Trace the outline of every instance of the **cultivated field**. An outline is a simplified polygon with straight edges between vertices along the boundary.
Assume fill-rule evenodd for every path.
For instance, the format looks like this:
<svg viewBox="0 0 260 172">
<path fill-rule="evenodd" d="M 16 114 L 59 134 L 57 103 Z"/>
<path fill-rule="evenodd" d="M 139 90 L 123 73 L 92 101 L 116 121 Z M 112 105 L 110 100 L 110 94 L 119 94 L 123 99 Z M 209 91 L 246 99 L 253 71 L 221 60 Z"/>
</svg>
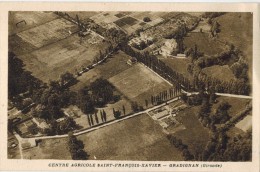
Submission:
<svg viewBox="0 0 260 172">
<path fill-rule="evenodd" d="M 102 42 L 95 44 L 91 44 L 86 41 L 90 38 L 84 38 L 80 43 L 80 38 L 75 34 L 60 41 L 56 42 L 51 45 L 45 46 L 37 50 L 27 54 L 19 56 L 23 61 L 26 64 L 25 69 L 31 71 L 34 76 L 40 79 L 45 82 L 47 82 L 50 80 L 58 80 L 59 76 L 67 71 L 73 73 L 73 74 L 77 71 L 81 71 L 81 66 L 86 66 L 92 64 L 95 57 L 99 55 L 99 51 L 108 46 L 107 42 Z"/>
<path fill-rule="evenodd" d="M 27 42 L 38 48 L 55 42 L 70 36 L 69 30 L 72 34 L 73 33 L 79 30 L 78 29 L 76 25 L 64 19 L 56 19 L 39 26 L 26 30 L 17 34 L 20 38 L 26 42 Z"/>
<path fill-rule="evenodd" d="M 51 12 L 33 11 L 10 11 L 9 14 L 9 26 L 9 30 L 8 34 L 11 35 L 18 33 L 22 31 L 27 30 L 34 27 L 48 22 L 54 20 L 58 18 L 58 16 Z"/>
<path fill-rule="evenodd" d="M 172 87 L 166 82 L 146 67 L 143 65 L 138 63 L 130 68 L 110 78 L 109 81 L 128 98 L 134 101 L 144 104 L 145 99 L 149 100 L 151 99 L 151 95 L 155 95 L 163 91 L 167 90 Z"/>
</svg>

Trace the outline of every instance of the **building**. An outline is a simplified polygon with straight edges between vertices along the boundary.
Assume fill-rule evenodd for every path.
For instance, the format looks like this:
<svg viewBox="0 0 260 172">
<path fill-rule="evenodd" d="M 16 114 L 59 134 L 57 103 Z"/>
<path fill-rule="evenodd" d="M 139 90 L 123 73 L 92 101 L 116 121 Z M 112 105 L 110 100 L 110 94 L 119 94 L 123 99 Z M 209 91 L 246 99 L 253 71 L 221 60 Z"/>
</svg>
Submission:
<svg viewBox="0 0 260 172">
<path fill-rule="evenodd" d="M 50 127 L 44 119 L 36 118 L 32 118 L 32 120 L 38 127 L 38 128 L 42 129 L 46 129 L 50 128 Z"/>
<path fill-rule="evenodd" d="M 133 57 L 127 61 L 127 64 L 132 65 L 136 63 L 137 63 L 137 59 L 134 57 Z"/>
<path fill-rule="evenodd" d="M 37 145 L 35 139 L 30 139 L 32 138 L 28 139 L 22 139 L 21 142 L 21 146 L 23 150 L 26 149 L 33 148 L 31 147 L 36 147 Z"/>
<path fill-rule="evenodd" d="M 170 40 L 166 40 L 164 44 L 161 48 L 160 50 L 160 54 L 166 57 L 169 56 L 173 56 L 171 55 L 175 53 L 173 52 L 176 52 L 177 47 L 177 43 L 175 39 L 168 39 Z"/>
</svg>

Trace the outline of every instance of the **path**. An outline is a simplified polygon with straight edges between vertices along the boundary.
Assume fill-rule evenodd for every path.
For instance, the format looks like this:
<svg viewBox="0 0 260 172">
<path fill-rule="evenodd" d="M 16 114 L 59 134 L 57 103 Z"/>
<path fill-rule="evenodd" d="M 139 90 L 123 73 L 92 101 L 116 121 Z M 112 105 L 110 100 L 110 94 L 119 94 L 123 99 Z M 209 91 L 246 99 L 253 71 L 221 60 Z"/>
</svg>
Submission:
<svg viewBox="0 0 260 172">
<path fill-rule="evenodd" d="M 81 135 L 98 129 L 114 124 L 125 120 L 142 114 L 147 113 L 148 113 L 148 112 L 161 107 L 172 102 L 179 100 L 179 98 L 177 97 L 172 99 L 168 101 L 166 102 L 168 103 L 164 103 L 150 108 L 143 111 L 141 111 L 132 115 L 127 116 L 117 120 L 114 120 L 110 122 L 106 123 L 102 125 L 90 128 L 83 131 L 80 131 L 73 134 L 76 136 Z M 68 134 L 63 134 L 65 135 L 46 136 L 38 137 L 28 138 L 31 139 L 48 139 L 63 138 L 68 137 Z M 27 137 L 26 139 L 28 139 Z"/>
</svg>

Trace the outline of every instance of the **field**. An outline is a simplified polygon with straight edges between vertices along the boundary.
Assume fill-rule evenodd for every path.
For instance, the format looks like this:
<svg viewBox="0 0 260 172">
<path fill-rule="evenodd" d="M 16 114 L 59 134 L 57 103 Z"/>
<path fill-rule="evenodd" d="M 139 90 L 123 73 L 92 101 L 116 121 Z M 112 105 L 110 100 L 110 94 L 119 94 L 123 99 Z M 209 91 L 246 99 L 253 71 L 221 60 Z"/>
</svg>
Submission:
<svg viewBox="0 0 260 172">
<path fill-rule="evenodd" d="M 29 28 L 9 37 L 9 51 L 13 51 L 25 64 L 25 70 L 32 72 L 32 75 L 47 83 L 51 80 L 57 80 L 61 75 L 67 71 L 74 74 L 76 71 L 80 71 L 82 66 L 87 66 L 93 63 L 93 60 L 100 54 L 100 50 L 104 50 L 109 44 L 100 36 L 93 32 L 81 39 L 77 36 L 78 26 L 62 18 L 55 18 L 42 23 L 40 22 L 36 23 Z M 28 13 L 13 13 L 12 16 L 21 15 L 25 17 L 31 17 Z M 50 14 L 48 13 L 37 13 L 36 19 L 40 20 L 38 16 Z M 14 21 L 10 21 L 9 25 L 12 25 Z M 52 12 L 51 15 L 55 15 Z"/>
<path fill-rule="evenodd" d="M 191 78 L 192 76 L 188 73 L 187 68 L 188 64 L 191 63 L 191 59 L 189 58 L 182 59 L 174 58 L 162 58 L 161 60 L 168 66 L 174 70 L 175 71 L 181 74 L 183 74 L 183 76 L 187 78 Z"/>
<path fill-rule="evenodd" d="M 199 153 L 203 152 L 204 149 L 206 145 L 209 140 L 210 136 L 210 132 L 208 128 L 203 127 L 203 126 L 199 121 L 196 115 L 196 114 L 198 111 L 199 107 L 197 106 L 198 107 L 194 106 L 196 107 L 187 108 L 184 110 L 179 112 L 179 114 L 177 116 L 177 120 L 182 123 L 185 127 L 186 129 L 178 131 L 173 135 L 181 139 L 183 143 L 188 145 L 190 151 L 194 154 L 197 152 Z"/>
<path fill-rule="evenodd" d="M 90 156 L 89 159 L 93 160 L 95 155 L 98 160 L 127 160 L 172 161 L 179 161 L 183 160 L 180 152 L 173 146 L 169 142 L 166 138 L 166 135 L 162 131 L 161 127 L 157 124 L 146 114 L 142 114 L 142 115 L 108 126 L 95 131 L 78 136 L 78 139 L 82 140 L 85 145 L 85 149 Z M 28 158 L 35 159 L 71 159 L 70 155 L 66 147 L 67 143 L 67 138 L 61 139 L 43 140 L 38 147 L 33 148 L 23 151 L 24 156 Z"/>
<path fill-rule="evenodd" d="M 206 74 L 211 77 L 221 80 L 228 82 L 232 80 L 236 80 L 236 78 L 231 70 L 228 65 L 221 66 L 219 65 L 216 65 L 202 69 L 202 72 Z"/>
<path fill-rule="evenodd" d="M 38 48 L 52 43 L 65 38 L 69 36 L 70 35 L 69 31 L 71 31 L 73 33 L 77 31 L 78 29 L 76 25 L 64 19 L 56 19 L 39 26 L 26 30 L 17 34 L 18 36 L 24 40 L 24 41 L 29 43 Z"/>
<path fill-rule="evenodd" d="M 217 18 L 216 19 L 220 25 L 220 30 L 221 30 L 218 37 L 219 40 L 226 41 L 233 44 L 242 51 L 245 56 L 248 60 L 249 66 L 249 74 L 250 84 L 252 81 L 252 66 L 253 38 L 253 17 L 252 13 L 227 13 Z"/>
<path fill-rule="evenodd" d="M 104 79 L 108 79 L 127 69 L 131 67 L 131 66 L 127 64 L 127 60 L 131 58 L 131 57 L 127 55 L 123 52 L 121 51 L 119 51 L 115 53 L 103 63 L 99 65 L 95 66 L 96 67 L 92 69 L 86 73 L 82 74 L 81 76 L 76 79 L 78 79 L 78 83 L 69 88 L 73 91 L 77 91 L 88 85 L 92 82 L 93 82 L 97 79 L 102 77 Z"/>
<path fill-rule="evenodd" d="M 76 70 L 80 70 L 82 66 L 86 66 L 92 64 L 95 57 L 99 54 L 99 50 L 106 47 L 108 44 L 105 42 L 94 44 L 89 44 L 87 41 L 88 38 L 84 38 L 80 44 L 80 38 L 76 35 L 72 35 L 72 36 L 57 42 L 51 45 L 46 46 L 27 54 L 19 56 L 23 61 L 26 64 L 25 69 L 32 71 L 32 73 L 35 77 L 39 78 L 45 82 L 47 82 L 50 80 L 57 80 L 61 74 L 65 73 L 66 71 L 70 72 L 74 74 Z M 48 73 L 48 75 L 45 74 Z"/>
<path fill-rule="evenodd" d="M 208 56 L 217 55 L 215 54 L 220 53 L 224 50 L 225 46 L 224 44 L 216 40 L 214 40 L 211 38 L 210 38 L 208 33 L 195 33 L 191 32 L 193 33 L 187 33 L 189 34 L 185 37 L 184 38 L 184 45 L 188 48 L 193 48 L 193 50 L 196 43 L 198 50 L 198 51 L 202 52 L 206 55 Z"/>
<path fill-rule="evenodd" d="M 54 13 L 50 12 L 32 11 L 24 11 L 20 12 L 16 11 L 10 11 L 9 14 L 9 35 L 12 35 L 20 32 L 34 27 L 48 22 L 58 18 Z M 27 23 L 22 22 L 23 20 Z M 20 21 L 22 23 L 19 23 Z"/>
<path fill-rule="evenodd" d="M 109 79 L 110 82 L 124 95 L 131 100 L 136 101 L 140 104 L 144 104 L 145 100 L 149 100 L 151 99 L 151 95 L 155 95 L 161 92 L 162 91 L 167 90 L 172 87 L 166 82 L 146 67 L 144 65 L 140 64 L 136 64 L 130 68 L 110 78 Z"/>
<path fill-rule="evenodd" d="M 244 110 L 247 104 L 250 100 L 251 99 L 244 99 L 240 98 L 228 97 L 221 96 L 217 98 L 217 103 L 215 104 L 213 104 L 212 109 L 211 111 L 214 112 L 217 108 L 221 102 L 228 102 L 231 106 L 231 107 L 228 112 L 231 117 L 237 115 L 240 111 Z"/>
</svg>

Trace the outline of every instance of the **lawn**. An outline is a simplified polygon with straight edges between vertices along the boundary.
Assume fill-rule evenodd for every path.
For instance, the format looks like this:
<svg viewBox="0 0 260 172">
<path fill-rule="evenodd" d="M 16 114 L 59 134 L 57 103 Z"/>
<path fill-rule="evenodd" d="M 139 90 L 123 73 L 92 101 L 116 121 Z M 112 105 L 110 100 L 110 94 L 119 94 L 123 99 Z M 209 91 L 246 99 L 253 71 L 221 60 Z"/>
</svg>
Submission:
<svg viewBox="0 0 260 172">
<path fill-rule="evenodd" d="M 221 66 L 219 65 L 213 65 L 215 66 L 207 67 L 202 69 L 202 73 L 204 73 L 209 76 L 213 78 L 217 78 L 216 79 L 228 82 L 232 80 L 236 80 L 236 78 L 233 73 L 231 69 L 230 69 L 228 65 Z"/>
<path fill-rule="evenodd" d="M 179 161 L 183 160 L 181 153 L 175 147 L 170 144 L 162 130 L 161 126 L 153 121 L 148 115 L 142 113 L 142 115 L 128 119 L 112 125 L 81 135 L 76 138 L 82 140 L 85 145 L 86 152 L 90 155 L 89 159 L 94 161 L 94 156 L 99 160 L 127 160 L 160 161 Z M 70 154 L 67 149 L 67 138 L 63 138 L 59 139 L 53 139 L 43 140 L 39 145 L 39 147 L 37 147 L 25 150 L 23 152 L 25 158 L 38 159 L 71 159 Z"/>
<path fill-rule="evenodd" d="M 154 73 L 146 67 L 140 63 L 136 64 L 130 68 L 110 78 L 109 79 L 110 82 L 124 95 L 131 100 L 136 101 L 140 104 L 144 105 L 145 99 L 149 100 L 151 99 L 151 95 L 156 95 L 162 91 L 168 90 L 168 89 L 172 87 L 165 81 L 159 77 Z"/>
<path fill-rule="evenodd" d="M 199 106 L 194 106 L 196 107 L 187 108 L 184 110 L 179 112 L 177 116 L 177 120 L 182 123 L 185 127 L 187 129 L 177 131 L 174 135 L 175 136 L 183 141 L 183 143 L 188 145 L 189 150 L 194 154 L 197 152 L 199 153 L 203 152 L 204 149 L 206 145 L 210 138 L 210 132 L 208 128 L 204 127 L 203 126 L 199 121 L 196 115 L 197 112 L 198 114 Z"/>
<path fill-rule="evenodd" d="M 198 50 L 198 51 L 202 52 L 206 55 L 210 56 L 215 55 L 224 51 L 225 47 L 226 46 L 222 43 L 216 40 L 214 40 L 211 38 L 210 38 L 208 33 L 197 33 L 191 32 L 193 33 L 188 33 L 186 37 L 184 37 L 184 45 L 188 48 L 193 48 L 193 50 L 196 43 Z"/>
</svg>

